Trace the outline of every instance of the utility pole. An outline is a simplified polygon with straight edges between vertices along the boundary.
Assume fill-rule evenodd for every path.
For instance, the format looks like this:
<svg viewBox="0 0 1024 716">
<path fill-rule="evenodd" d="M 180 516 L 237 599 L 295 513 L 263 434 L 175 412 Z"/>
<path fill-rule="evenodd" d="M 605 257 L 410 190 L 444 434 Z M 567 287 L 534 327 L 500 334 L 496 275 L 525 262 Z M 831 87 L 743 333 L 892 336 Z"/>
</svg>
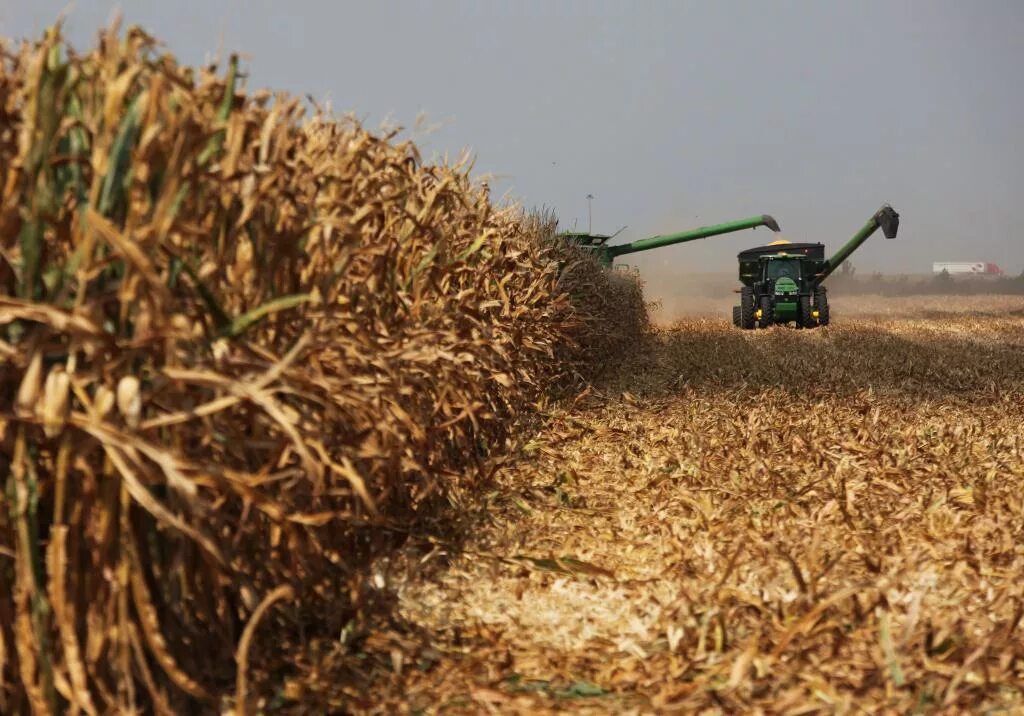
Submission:
<svg viewBox="0 0 1024 716">
<path fill-rule="evenodd" d="M 588 233 L 592 233 L 592 202 L 593 198 L 594 198 L 592 194 L 588 194 L 586 197 L 588 201 Z"/>
</svg>

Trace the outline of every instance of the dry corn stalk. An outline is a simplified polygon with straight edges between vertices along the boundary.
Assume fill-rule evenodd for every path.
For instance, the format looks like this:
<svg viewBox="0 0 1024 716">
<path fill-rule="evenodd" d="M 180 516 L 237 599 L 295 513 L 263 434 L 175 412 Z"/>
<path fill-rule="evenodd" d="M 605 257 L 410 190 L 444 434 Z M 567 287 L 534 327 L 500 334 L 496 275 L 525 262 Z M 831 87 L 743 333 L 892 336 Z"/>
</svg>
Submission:
<svg viewBox="0 0 1024 716">
<path fill-rule="evenodd" d="M 505 450 L 510 427 L 544 388 L 590 370 L 614 344 L 587 311 L 573 311 L 563 294 L 587 297 L 603 279 L 596 264 L 558 276 L 571 257 L 550 240 L 551 222 L 494 208 L 463 167 L 425 166 L 411 143 L 371 135 L 352 120 L 305 119 L 298 99 L 242 92 L 235 58 L 224 73 L 181 67 L 141 30 L 111 28 L 91 53 L 77 56 L 64 46 L 57 28 L 0 59 L 0 396 L 5 502 L 0 518 L 0 708 L 96 711 L 206 707 L 235 683 L 235 647 L 261 601 L 283 589 L 296 598 L 263 614 L 258 635 L 279 648 L 250 653 L 250 671 L 284 656 L 303 630 L 335 631 L 360 608 L 353 585 L 361 565 L 393 540 L 394 525 L 407 525 L 451 493 L 474 489 L 488 457 Z"/>
</svg>

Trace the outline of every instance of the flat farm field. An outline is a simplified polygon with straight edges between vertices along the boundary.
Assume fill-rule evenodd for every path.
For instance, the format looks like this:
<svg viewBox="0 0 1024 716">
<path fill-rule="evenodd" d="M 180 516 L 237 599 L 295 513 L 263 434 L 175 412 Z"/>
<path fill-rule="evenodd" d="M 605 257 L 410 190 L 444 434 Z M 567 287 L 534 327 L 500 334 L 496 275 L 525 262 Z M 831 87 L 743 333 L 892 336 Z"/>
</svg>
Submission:
<svg viewBox="0 0 1024 716">
<path fill-rule="evenodd" d="M 1018 712 L 1024 705 L 1024 299 L 1008 297 L 879 299 L 860 297 L 847 304 L 837 297 L 834 325 L 815 330 L 738 331 L 724 318 L 689 318 L 657 331 L 650 345 L 625 358 L 603 384 L 548 416 L 534 439 L 501 472 L 480 517 L 468 523 L 457 545 L 439 540 L 419 545 L 385 576 L 395 591 L 404 626 L 377 640 L 389 652 L 391 667 L 373 683 L 368 710 L 637 713 L 680 711 L 720 713 Z"/>
</svg>

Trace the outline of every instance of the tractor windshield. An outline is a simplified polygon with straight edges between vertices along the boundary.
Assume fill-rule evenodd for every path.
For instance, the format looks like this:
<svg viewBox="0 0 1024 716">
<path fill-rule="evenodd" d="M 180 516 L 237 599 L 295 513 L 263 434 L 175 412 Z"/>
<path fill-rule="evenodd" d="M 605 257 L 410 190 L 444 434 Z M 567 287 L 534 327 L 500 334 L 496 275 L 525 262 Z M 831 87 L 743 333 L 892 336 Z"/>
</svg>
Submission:
<svg viewBox="0 0 1024 716">
<path fill-rule="evenodd" d="M 766 273 L 766 278 L 776 280 L 784 277 L 789 278 L 795 281 L 799 281 L 800 277 L 800 262 L 797 258 L 792 260 L 772 260 L 768 262 Z"/>
</svg>

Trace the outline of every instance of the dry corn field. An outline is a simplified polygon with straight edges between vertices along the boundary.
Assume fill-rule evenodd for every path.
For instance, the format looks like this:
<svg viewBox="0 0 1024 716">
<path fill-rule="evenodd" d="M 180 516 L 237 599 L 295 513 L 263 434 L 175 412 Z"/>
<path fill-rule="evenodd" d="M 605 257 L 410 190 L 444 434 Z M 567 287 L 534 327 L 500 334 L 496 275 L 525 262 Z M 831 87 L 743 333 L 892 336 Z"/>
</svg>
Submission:
<svg viewBox="0 0 1024 716">
<path fill-rule="evenodd" d="M 836 302 L 834 325 L 819 331 L 734 332 L 721 312 L 651 330 L 638 286 L 552 238 L 553 219 L 495 205 L 465 165 L 431 166 L 395 134 L 379 136 L 285 96 L 247 90 L 238 62 L 198 69 L 181 66 L 142 30 L 110 28 L 88 52 L 75 53 L 54 29 L 38 41 L 0 45 L 0 713 L 626 712 L 1009 711 L 1024 709 L 1022 486 L 1024 479 L 1024 306 L 1019 298 L 992 297 Z"/>
<path fill-rule="evenodd" d="M 837 295 L 834 325 L 801 332 L 780 327 L 748 334 L 733 329 L 725 318 L 685 320 L 656 334 L 648 350 L 625 357 L 617 378 L 549 414 L 545 424 L 512 465 L 502 471 L 458 550 L 436 539 L 380 575 L 396 593 L 407 630 L 373 642 L 391 661 L 380 666 L 381 712 L 400 707 L 456 712 L 713 713 L 1021 713 L 1024 701 L 1024 299 L 996 297 L 888 299 L 886 317 L 877 301 L 853 308 Z"/>
</svg>

